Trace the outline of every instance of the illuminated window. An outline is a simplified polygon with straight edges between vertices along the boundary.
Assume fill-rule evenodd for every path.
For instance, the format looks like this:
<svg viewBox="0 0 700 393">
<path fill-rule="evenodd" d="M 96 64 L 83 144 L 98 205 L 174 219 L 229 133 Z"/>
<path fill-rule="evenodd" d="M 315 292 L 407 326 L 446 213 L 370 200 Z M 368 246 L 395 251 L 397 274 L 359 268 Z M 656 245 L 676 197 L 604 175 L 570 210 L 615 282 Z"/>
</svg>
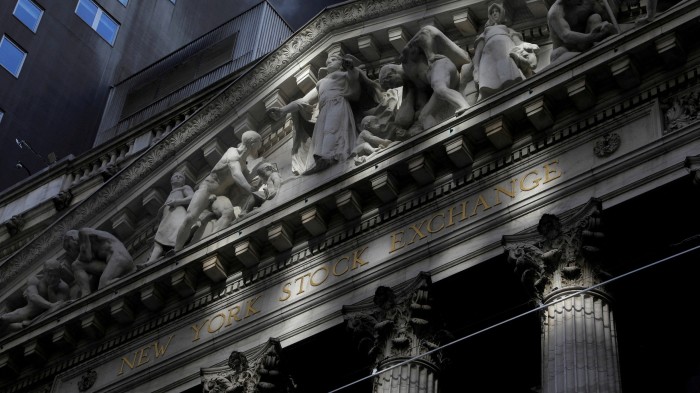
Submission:
<svg viewBox="0 0 700 393">
<path fill-rule="evenodd" d="M 119 24 L 113 19 L 103 10 L 99 7 L 91 0 L 79 0 L 75 12 L 78 16 L 94 29 L 97 33 L 109 43 L 113 45 L 116 38 L 119 27 Z"/>
<path fill-rule="evenodd" d="M 31 0 L 18 0 L 18 1 L 12 14 L 35 33 L 40 21 L 43 14 L 43 10 L 36 4 Z"/>
<path fill-rule="evenodd" d="M 0 124 L 2 121 L 2 119 L 4 115 L 4 113 L 0 108 Z"/>
<path fill-rule="evenodd" d="M 26 52 L 23 50 L 16 44 L 4 35 L 0 41 L 0 65 L 16 77 L 18 77 L 24 61 L 26 57 Z"/>
</svg>

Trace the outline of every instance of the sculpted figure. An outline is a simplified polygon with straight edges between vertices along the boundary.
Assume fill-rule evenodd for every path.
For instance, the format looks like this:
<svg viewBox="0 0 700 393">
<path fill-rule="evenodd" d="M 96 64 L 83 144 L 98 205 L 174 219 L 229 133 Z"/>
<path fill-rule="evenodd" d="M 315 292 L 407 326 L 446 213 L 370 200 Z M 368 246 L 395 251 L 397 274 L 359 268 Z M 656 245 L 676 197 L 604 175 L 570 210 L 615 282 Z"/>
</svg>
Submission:
<svg viewBox="0 0 700 393">
<path fill-rule="evenodd" d="M 135 271 L 135 266 L 131 256 L 123 244 L 113 235 L 107 232 L 90 228 L 84 228 L 77 230 L 69 230 L 64 235 L 63 244 L 67 257 L 73 261 L 71 267 L 82 296 L 86 296 L 92 293 L 91 284 L 91 277 L 99 278 L 97 289 L 98 290 Z"/>
<path fill-rule="evenodd" d="M 380 71 L 379 77 L 381 86 L 386 89 L 403 86 L 403 94 L 402 103 L 396 115 L 395 124 L 405 130 L 397 135 L 402 138 L 409 137 L 427 129 L 453 115 L 458 116 L 470 107 L 464 96 L 458 91 L 460 84 L 460 72 L 462 66 L 470 63 L 469 55 L 434 26 L 425 26 L 406 44 L 401 54 L 401 65 L 384 65 Z"/>
<path fill-rule="evenodd" d="M 27 286 L 23 293 L 23 295 L 26 300 L 27 304 L 10 312 L 0 315 L 0 332 L 7 331 L 15 331 L 19 330 L 33 322 L 39 320 L 42 314 L 47 314 L 56 310 L 70 302 L 70 290 L 68 284 L 61 279 L 60 274 L 61 266 L 59 261 L 53 259 L 45 262 L 42 272 L 28 278 L 27 282 Z"/>
<path fill-rule="evenodd" d="M 158 211 L 158 217 L 161 217 L 160 223 L 155 236 L 153 249 L 149 259 L 146 264 L 139 265 L 139 267 L 143 267 L 154 262 L 163 254 L 164 248 L 174 248 L 177 232 L 185 218 L 188 204 L 190 203 L 193 193 L 192 188 L 185 184 L 185 176 L 179 172 L 174 172 L 171 177 L 171 191 L 164 204 Z"/>
<path fill-rule="evenodd" d="M 275 164 L 263 161 L 264 162 L 259 163 L 254 172 L 258 175 L 259 185 L 256 190 L 252 192 L 243 206 L 240 218 L 250 214 L 254 210 L 261 206 L 265 201 L 273 199 L 276 196 L 280 189 L 282 184 L 282 178 Z"/>
<path fill-rule="evenodd" d="M 381 150 L 389 146 L 393 143 L 398 143 L 387 139 L 385 139 L 380 136 L 382 131 L 379 120 L 376 116 L 371 115 L 363 118 L 361 125 L 361 131 L 357 139 L 356 145 L 353 150 L 353 154 L 356 164 L 362 163 L 369 159 Z"/>
<path fill-rule="evenodd" d="M 617 33 L 617 29 L 609 22 L 603 19 L 606 11 L 597 0 L 557 0 L 548 11 L 547 18 L 551 38 L 553 45 L 550 62 L 563 61 L 591 48 L 594 44 L 611 35 Z"/>
<path fill-rule="evenodd" d="M 479 99 L 484 99 L 514 84 L 523 80 L 530 75 L 537 64 L 536 54 L 539 49 L 538 45 L 523 42 L 520 34 L 504 24 L 505 18 L 505 10 L 502 4 L 492 3 L 488 9 L 489 20 L 486 24 L 483 32 L 476 38 L 473 62 L 473 80 L 478 87 Z M 521 63 L 526 71 L 529 75 L 525 75 L 521 69 Z"/>
<path fill-rule="evenodd" d="M 359 60 L 349 55 L 342 57 L 331 55 L 327 57 L 326 68 L 319 70 L 319 76 L 323 75 L 318 82 L 315 89 L 311 90 L 307 95 L 280 108 L 274 107 L 267 110 L 268 117 L 276 121 L 287 113 L 304 112 L 308 121 L 310 117 L 309 106 L 318 103 L 318 116 L 309 142 L 305 130 L 295 127 L 293 154 L 299 158 L 293 160 L 293 172 L 304 175 L 311 174 L 327 168 L 337 162 L 346 160 L 354 148 L 357 134 L 355 116 L 351 103 L 359 101 L 364 86 L 370 87 L 375 102 L 379 102 L 379 87 L 369 80 L 363 71 L 358 70 Z"/>
<path fill-rule="evenodd" d="M 247 197 L 254 191 L 249 182 L 250 175 L 246 165 L 246 159 L 250 156 L 256 157 L 262 143 L 260 135 L 254 131 L 247 131 L 242 134 L 241 141 L 237 147 L 229 148 L 223 155 L 207 177 L 200 183 L 195 191 L 187 208 L 185 218 L 178 230 L 173 251 L 178 251 L 182 249 L 189 238 L 193 226 L 199 218 L 201 213 L 209 207 L 210 199 L 220 196 L 229 197 L 235 193 L 242 193 Z M 231 205 L 231 209 L 224 208 L 226 215 L 225 219 L 219 226 L 219 230 L 224 225 L 228 226 L 236 218 Z M 227 204 L 232 204 L 229 199 Z"/>
</svg>

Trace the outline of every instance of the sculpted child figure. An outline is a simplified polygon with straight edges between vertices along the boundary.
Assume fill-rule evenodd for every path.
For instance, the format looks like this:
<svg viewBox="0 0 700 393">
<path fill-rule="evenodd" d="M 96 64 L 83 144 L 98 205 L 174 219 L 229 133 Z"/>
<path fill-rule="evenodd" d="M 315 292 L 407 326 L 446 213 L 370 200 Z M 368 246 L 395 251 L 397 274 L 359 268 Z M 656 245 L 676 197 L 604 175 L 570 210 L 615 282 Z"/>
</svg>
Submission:
<svg viewBox="0 0 700 393">
<path fill-rule="evenodd" d="M 356 145 L 353 152 L 357 164 L 365 162 L 381 150 L 389 146 L 393 143 L 397 143 L 379 136 L 382 130 L 379 123 L 379 119 L 375 116 L 372 115 L 363 117 L 361 124 L 361 130 L 362 130 L 358 136 Z"/>
<path fill-rule="evenodd" d="M 135 271 L 135 266 L 132 258 L 125 246 L 113 235 L 107 232 L 90 228 L 82 228 L 78 230 L 69 230 L 64 235 L 63 244 L 67 257 L 73 261 L 71 265 L 77 284 L 81 292 L 81 296 L 86 296 L 92 293 L 91 282 L 91 276 L 99 277 L 98 290 Z"/>
<path fill-rule="evenodd" d="M 185 176 L 179 172 L 174 172 L 171 177 L 171 191 L 166 200 L 159 210 L 158 215 L 161 219 L 154 240 L 154 247 L 148 261 L 144 264 L 138 265 L 139 269 L 152 263 L 162 256 L 164 249 L 174 247 L 176 238 L 177 232 L 185 218 L 187 211 L 187 207 L 191 200 L 194 192 L 191 187 L 185 184 Z"/>
<path fill-rule="evenodd" d="M 43 314 L 47 314 L 60 308 L 70 302 L 70 290 L 68 284 L 61 279 L 60 274 L 61 266 L 58 260 L 52 259 L 44 263 L 43 271 L 30 277 L 27 281 L 27 286 L 23 293 L 23 295 L 26 300 L 27 304 L 10 312 L 0 315 L 0 333 L 4 331 L 16 331 L 39 319 Z"/>
<path fill-rule="evenodd" d="M 178 230 L 173 251 L 180 251 L 189 239 L 193 225 L 197 222 L 201 214 L 209 207 L 211 198 L 215 199 L 220 196 L 229 197 L 234 193 L 242 193 L 247 197 L 254 191 L 249 182 L 250 174 L 246 165 L 246 160 L 249 156 L 256 157 L 262 144 L 260 135 L 254 131 L 245 131 L 241 137 L 241 141 L 238 146 L 229 148 L 223 155 L 205 179 L 200 183 L 195 191 L 187 208 L 186 215 Z M 231 224 L 235 218 L 235 214 L 230 214 L 233 209 L 225 209 L 230 213 L 225 215 L 225 221 L 218 224 L 219 229 Z"/>
<path fill-rule="evenodd" d="M 253 192 L 251 194 L 242 208 L 242 211 L 239 217 L 241 218 L 251 213 L 266 201 L 274 198 L 280 190 L 282 183 L 282 178 L 275 164 L 269 162 L 263 161 L 255 168 L 255 172 L 260 180 L 258 188 Z"/>
</svg>

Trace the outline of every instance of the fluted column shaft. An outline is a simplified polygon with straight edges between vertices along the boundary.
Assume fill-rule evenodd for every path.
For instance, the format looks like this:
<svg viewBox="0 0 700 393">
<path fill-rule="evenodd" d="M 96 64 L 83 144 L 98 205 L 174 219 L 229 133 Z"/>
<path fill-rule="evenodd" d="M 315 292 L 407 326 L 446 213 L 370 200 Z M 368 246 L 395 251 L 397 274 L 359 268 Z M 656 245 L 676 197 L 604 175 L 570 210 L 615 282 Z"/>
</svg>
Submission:
<svg viewBox="0 0 700 393">
<path fill-rule="evenodd" d="M 430 363 L 419 360 L 415 360 L 397 367 L 385 372 L 381 372 L 381 369 L 385 369 L 407 360 L 406 358 L 394 358 L 385 362 L 380 365 L 380 374 L 374 379 L 373 390 L 374 393 L 439 393 L 438 384 L 437 369 Z"/>
<path fill-rule="evenodd" d="M 542 329 L 542 393 L 585 393 L 589 392 L 604 393 L 615 393 L 621 391 L 615 322 L 608 297 L 603 292 L 594 291 L 571 296 L 577 291 L 570 289 L 554 292 L 545 300 L 545 304 L 550 304 L 543 310 Z"/>
</svg>

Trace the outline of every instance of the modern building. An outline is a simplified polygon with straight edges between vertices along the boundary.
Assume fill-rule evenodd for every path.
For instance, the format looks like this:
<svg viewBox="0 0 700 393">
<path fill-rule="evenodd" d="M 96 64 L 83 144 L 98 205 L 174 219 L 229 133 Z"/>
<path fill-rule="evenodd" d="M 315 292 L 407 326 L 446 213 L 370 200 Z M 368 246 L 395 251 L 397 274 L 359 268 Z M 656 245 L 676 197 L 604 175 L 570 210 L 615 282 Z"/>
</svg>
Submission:
<svg viewBox="0 0 700 393">
<path fill-rule="evenodd" d="M 699 233 L 700 103 L 700 4 L 696 0 L 660 5 L 655 20 L 636 25 L 647 4 L 599 4 L 615 33 L 554 63 L 561 25 L 546 18 L 561 2 L 505 1 L 500 9 L 510 18 L 498 24 L 491 2 L 442 0 L 356 0 L 329 7 L 252 65 L 191 93 L 163 112 L 143 102 L 160 102 L 159 89 L 175 79 L 169 67 L 134 75 L 115 87 L 101 129 L 109 139 L 78 158 L 70 169 L 57 168 L 4 198 L 23 208 L 4 218 L 0 272 L 3 332 L 0 338 L 0 392 L 462 392 L 466 391 L 551 392 L 700 392 L 699 327 L 696 317 Z M 420 86 L 421 74 L 408 78 L 401 89 L 375 83 L 408 46 L 403 58 L 431 72 L 468 52 L 456 91 L 470 104 L 455 115 L 443 99 L 429 111 L 416 103 L 421 129 L 393 130 L 378 150 L 369 134 L 339 134 L 335 140 L 361 138 L 376 150 L 322 162 L 323 147 L 312 144 L 332 134 L 325 123 L 366 116 L 361 107 L 397 126 L 397 113 L 421 94 L 443 96 Z M 484 55 L 486 27 L 500 29 L 493 42 L 538 45 L 535 73 L 522 65 L 522 79 L 474 97 L 470 76 L 478 75 L 479 89 L 491 81 L 473 69 Z M 201 207 L 194 224 L 176 226 L 188 239 L 171 251 L 163 239 L 164 212 L 183 211 Z M 37 313 L 31 310 L 49 285 L 70 301 Z M 512 64 L 493 47 L 491 71 L 502 77 Z M 195 57 L 198 65 L 217 59 L 216 50 Z M 311 149 L 309 161 L 298 158 L 305 148 Z M 24 320 L 9 320 L 20 313 L 32 314 Z M 334 86 L 340 93 L 326 100 Z"/>
<path fill-rule="evenodd" d="M 124 86 L 124 80 L 213 29 L 229 21 L 243 11 L 239 2 L 224 2 L 208 0 L 196 2 L 168 0 L 145 2 L 122 0 L 78 0 L 66 2 L 50 2 L 39 0 L 2 1 L 0 12 L 0 144 L 4 153 L 0 159 L 3 175 L 0 181 L 0 189 L 5 189 L 44 169 L 51 163 L 89 150 L 96 139 L 98 126 L 113 127 L 101 119 L 113 86 Z M 276 46 L 291 33 L 289 27 L 276 16 L 256 25 L 286 31 L 279 40 L 270 40 L 269 45 Z M 109 108 L 110 121 L 115 123 L 121 113 L 115 113 L 119 108 Z M 259 33 L 253 29 L 249 39 L 254 39 Z M 161 92 L 176 85 L 178 81 L 174 85 L 161 87 Z M 104 141 L 104 132 L 100 132 L 99 142 Z M 17 168 L 18 160 L 25 166 Z M 192 72 L 206 72 L 202 69 Z"/>
</svg>

